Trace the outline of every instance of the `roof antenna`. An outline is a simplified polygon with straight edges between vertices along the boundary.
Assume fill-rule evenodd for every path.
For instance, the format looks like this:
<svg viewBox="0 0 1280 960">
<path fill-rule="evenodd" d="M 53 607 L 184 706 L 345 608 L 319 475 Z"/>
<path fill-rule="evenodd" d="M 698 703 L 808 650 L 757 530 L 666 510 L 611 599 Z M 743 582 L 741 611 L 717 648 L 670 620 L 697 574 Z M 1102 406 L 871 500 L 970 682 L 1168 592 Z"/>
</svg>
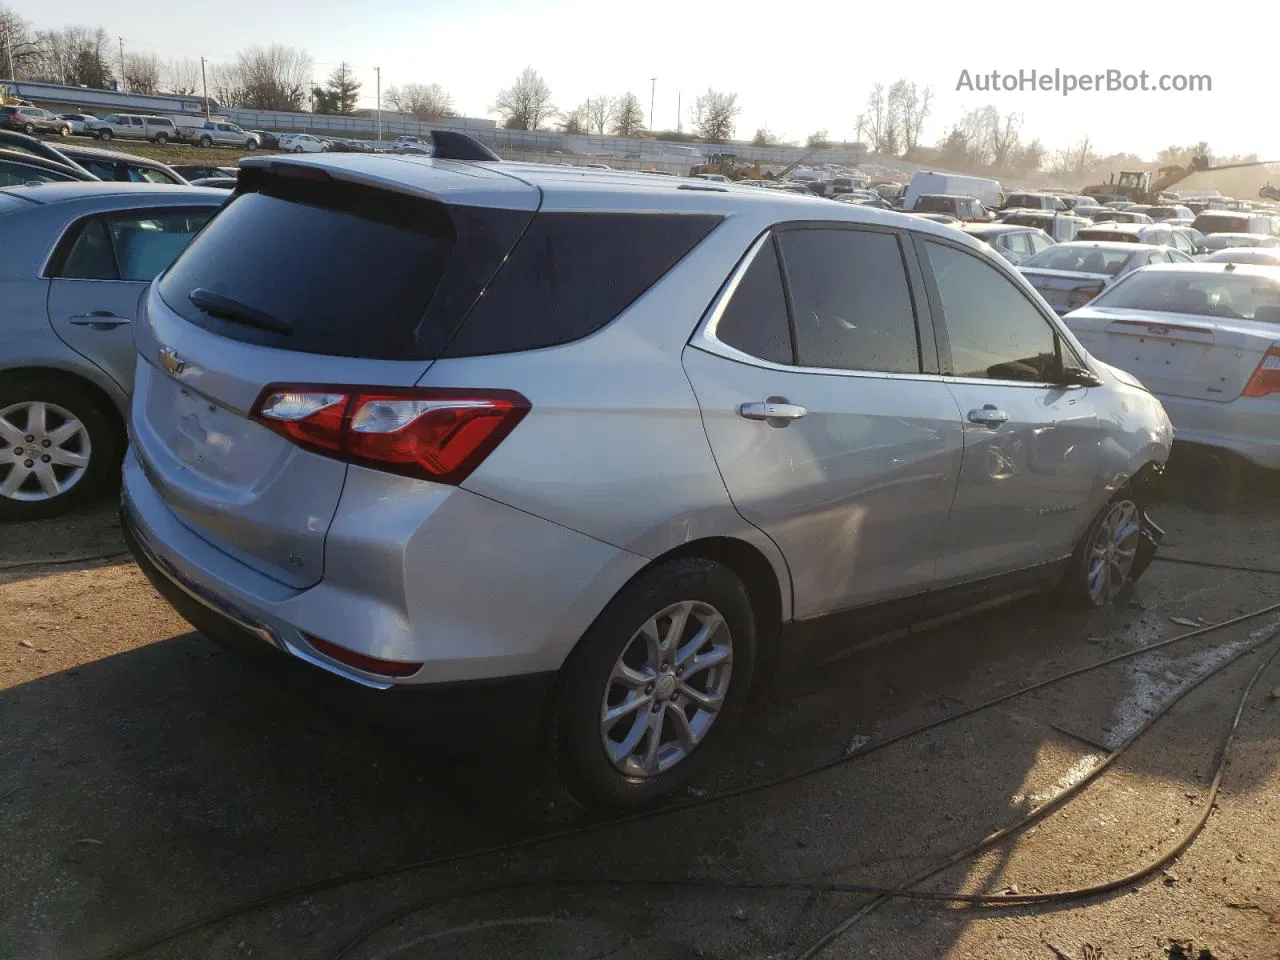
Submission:
<svg viewBox="0 0 1280 960">
<path fill-rule="evenodd" d="M 474 138 L 459 132 L 443 130 L 431 130 L 430 133 L 434 146 L 432 158 L 465 161 L 503 162 L 502 158 L 486 146 Z"/>
</svg>

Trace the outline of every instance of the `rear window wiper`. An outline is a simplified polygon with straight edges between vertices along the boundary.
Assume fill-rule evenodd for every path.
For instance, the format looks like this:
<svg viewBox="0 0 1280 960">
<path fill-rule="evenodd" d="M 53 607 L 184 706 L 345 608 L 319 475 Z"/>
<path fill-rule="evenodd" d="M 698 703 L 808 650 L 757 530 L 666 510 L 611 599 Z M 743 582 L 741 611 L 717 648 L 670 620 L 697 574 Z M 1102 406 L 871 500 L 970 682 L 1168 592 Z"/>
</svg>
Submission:
<svg viewBox="0 0 1280 960">
<path fill-rule="evenodd" d="M 264 312 L 233 299 L 202 288 L 195 288 L 189 292 L 188 298 L 192 304 L 206 313 L 233 322 L 256 327 L 285 336 L 291 336 L 294 332 L 292 327 Z"/>
</svg>

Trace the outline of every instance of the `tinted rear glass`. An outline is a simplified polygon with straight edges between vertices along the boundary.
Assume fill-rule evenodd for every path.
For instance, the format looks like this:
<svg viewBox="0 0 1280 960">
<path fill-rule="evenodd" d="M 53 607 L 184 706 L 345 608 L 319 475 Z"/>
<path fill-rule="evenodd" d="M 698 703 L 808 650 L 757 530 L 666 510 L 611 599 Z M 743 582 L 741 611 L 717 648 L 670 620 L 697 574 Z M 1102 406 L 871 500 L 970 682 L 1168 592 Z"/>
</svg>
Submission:
<svg viewBox="0 0 1280 960">
<path fill-rule="evenodd" d="M 168 306 L 195 324 L 231 338 L 305 352 L 383 359 L 417 359 L 423 356 L 414 336 L 455 244 L 455 229 L 441 204 L 350 184 L 256 177 L 247 192 L 233 198 L 192 243 L 159 283 L 158 291 Z M 214 317 L 191 304 L 189 293 L 200 287 L 259 311 L 292 328 L 290 337 Z"/>
<path fill-rule="evenodd" d="M 955 198 L 935 196 L 922 196 L 917 199 L 914 208 L 915 210 L 929 212 L 952 213 L 956 211 L 957 205 Z"/>
<path fill-rule="evenodd" d="M 1022 267 L 1111 275 L 1115 276 L 1134 255 L 1133 251 L 1111 250 L 1088 247 L 1079 247 L 1063 245 L 1048 248 L 1023 262 Z"/>
<path fill-rule="evenodd" d="M 615 213 L 542 213 L 537 215 L 444 354 L 448 357 L 473 356 L 543 348 L 576 340 L 601 329 L 657 282 L 720 222 L 719 216 Z M 689 316 L 689 331 L 696 325 L 697 316 Z"/>
<path fill-rule="evenodd" d="M 1249 218 L 1237 215 L 1227 214 L 1212 214 L 1206 213 L 1200 215 L 1193 223 L 1194 228 L 1206 234 L 1226 232 L 1250 232 Z"/>
</svg>

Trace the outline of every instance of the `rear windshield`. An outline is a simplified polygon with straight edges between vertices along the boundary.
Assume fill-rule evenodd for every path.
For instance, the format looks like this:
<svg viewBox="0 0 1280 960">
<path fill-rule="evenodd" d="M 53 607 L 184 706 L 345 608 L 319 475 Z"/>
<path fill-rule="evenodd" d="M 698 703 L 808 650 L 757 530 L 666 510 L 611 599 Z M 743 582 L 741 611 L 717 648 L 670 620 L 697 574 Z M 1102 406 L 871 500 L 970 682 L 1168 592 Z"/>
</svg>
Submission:
<svg viewBox="0 0 1280 960">
<path fill-rule="evenodd" d="M 1226 232 L 1249 232 L 1249 219 L 1238 215 L 1204 213 L 1200 215 L 1193 223 L 1194 228 L 1206 234 Z"/>
<path fill-rule="evenodd" d="M 1270 238 L 1264 235 L 1256 234 L 1221 233 L 1208 235 L 1204 238 L 1203 245 L 1209 250 L 1217 250 L 1232 247 L 1271 246 Z"/>
<path fill-rule="evenodd" d="M 1280 303 L 1280 283 L 1265 278 L 1229 275 L 1225 273 L 1182 272 L 1146 269 L 1134 273 L 1095 299 L 1091 306 L 1201 315 L 1237 319 L 1253 319 L 1258 308 L 1272 308 L 1265 311 L 1265 318 L 1273 323 Z"/>
<path fill-rule="evenodd" d="M 413 332 L 424 315 L 457 238 L 441 204 L 348 184 L 264 177 L 248 192 L 235 196 L 196 238 L 157 285 L 165 304 L 189 321 L 229 337 L 303 352 L 385 359 L 417 359 Z M 207 313 L 190 302 L 190 292 L 202 288 L 266 315 L 293 330 L 288 337 Z"/>
<path fill-rule="evenodd" d="M 1119 251 L 1107 250 L 1091 247 L 1074 247 L 1066 245 L 1058 245 L 1045 250 L 1023 262 L 1022 267 L 1057 270 L 1116 276 L 1133 255 L 1131 251 Z"/>
<path fill-rule="evenodd" d="M 925 195 L 917 198 L 914 209 L 919 211 L 949 213 L 954 212 L 957 208 L 957 199 L 949 197 Z"/>
<path fill-rule="evenodd" d="M 1135 234 L 1109 230 L 1101 230 L 1083 229 L 1078 232 L 1077 238 L 1081 240 L 1090 240 L 1138 243 L 1141 239 Z"/>
</svg>

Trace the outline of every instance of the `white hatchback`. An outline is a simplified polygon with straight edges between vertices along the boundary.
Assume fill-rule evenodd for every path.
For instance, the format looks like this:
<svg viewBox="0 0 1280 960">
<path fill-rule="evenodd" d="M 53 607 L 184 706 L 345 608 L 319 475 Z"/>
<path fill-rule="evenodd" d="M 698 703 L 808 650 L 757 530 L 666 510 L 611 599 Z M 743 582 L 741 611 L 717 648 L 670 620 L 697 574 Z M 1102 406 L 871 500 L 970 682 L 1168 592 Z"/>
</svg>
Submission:
<svg viewBox="0 0 1280 960">
<path fill-rule="evenodd" d="M 1084 307 L 1065 316 L 1066 323 L 1092 355 L 1139 378 L 1161 401 L 1174 425 L 1176 440 L 1236 454 L 1261 467 L 1280 470 L 1280 267 L 1247 264 L 1202 262 L 1147 266 L 1123 278 Z"/>
</svg>

